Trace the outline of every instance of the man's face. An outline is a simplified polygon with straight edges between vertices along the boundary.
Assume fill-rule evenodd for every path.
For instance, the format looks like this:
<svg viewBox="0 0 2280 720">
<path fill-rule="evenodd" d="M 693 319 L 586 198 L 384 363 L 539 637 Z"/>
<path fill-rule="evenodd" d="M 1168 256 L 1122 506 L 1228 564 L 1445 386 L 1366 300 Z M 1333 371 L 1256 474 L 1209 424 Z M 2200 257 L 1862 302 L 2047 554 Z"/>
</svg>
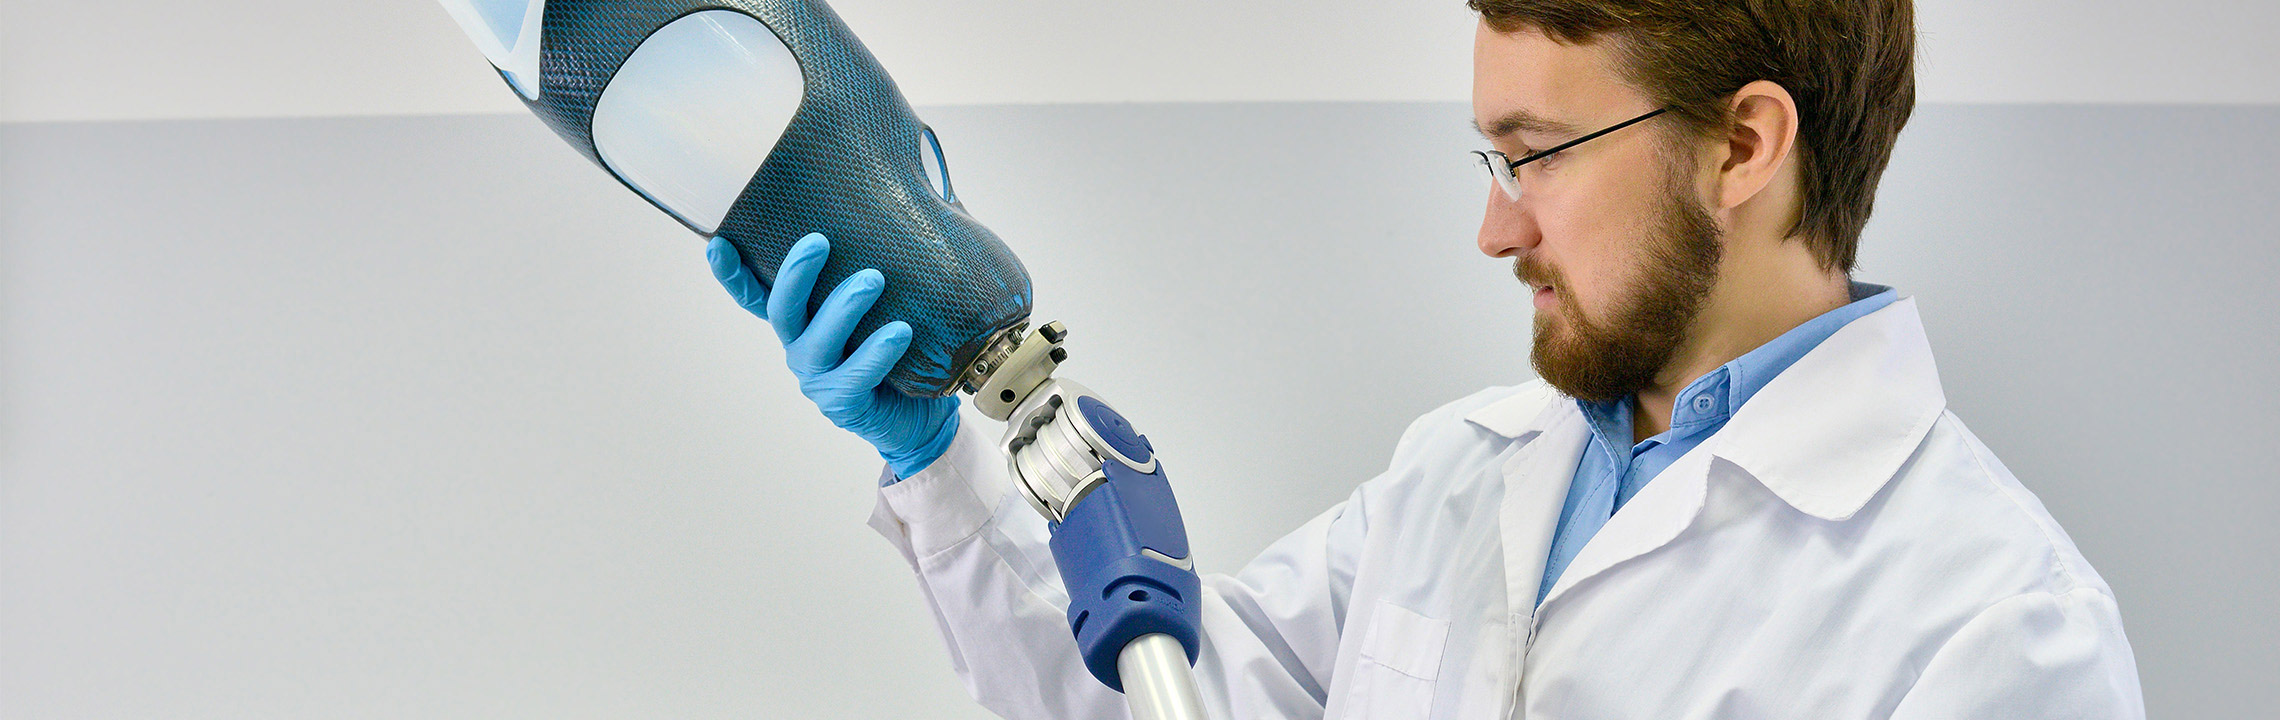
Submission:
<svg viewBox="0 0 2280 720">
<path fill-rule="evenodd" d="M 1696 191 L 1692 154 L 1673 141 L 1667 115 L 1614 132 L 1519 168 L 1523 196 L 1517 202 L 1491 187 L 1478 241 L 1484 254 L 1515 259 L 1515 274 L 1535 291 L 1533 365 L 1544 380 L 1573 397 L 1612 401 L 1651 386 L 1685 340 L 1717 275 L 1720 230 Z M 1476 122 L 1497 148 L 1515 159 L 1654 110 L 1653 102 L 1619 78 L 1614 50 L 1605 40 L 1583 45 L 1561 45 L 1532 30 L 1501 34 L 1483 24 L 1476 35 L 1473 107 Z"/>
</svg>

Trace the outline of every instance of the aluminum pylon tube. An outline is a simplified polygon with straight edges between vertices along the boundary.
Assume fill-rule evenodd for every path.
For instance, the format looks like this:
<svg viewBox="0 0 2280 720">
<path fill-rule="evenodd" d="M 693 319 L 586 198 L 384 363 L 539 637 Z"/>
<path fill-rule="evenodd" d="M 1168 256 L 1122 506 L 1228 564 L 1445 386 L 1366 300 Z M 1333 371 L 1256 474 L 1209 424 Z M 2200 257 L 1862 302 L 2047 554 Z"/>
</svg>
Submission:
<svg viewBox="0 0 2280 720">
<path fill-rule="evenodd" d="M 1135 639 L 1120 652 L 1117 663 L 1119 674 L 1124 680 L 1127 703 L 1134 720 L 1207 720 L 1198 688 L 1186 655 L 1178 640 L 1163 634 L 1148 634 Z"/>
</svg>

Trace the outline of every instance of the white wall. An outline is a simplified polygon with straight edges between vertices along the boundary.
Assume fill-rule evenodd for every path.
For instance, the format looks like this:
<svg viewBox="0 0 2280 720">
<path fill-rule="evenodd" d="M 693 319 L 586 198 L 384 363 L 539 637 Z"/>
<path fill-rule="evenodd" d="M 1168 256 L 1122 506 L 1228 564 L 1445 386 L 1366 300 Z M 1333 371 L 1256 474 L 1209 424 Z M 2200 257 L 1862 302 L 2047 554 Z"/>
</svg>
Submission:
<svg viewBox="0 0 2280 720">
<path fill-rule="evenodd" d="M 1252 100 L 1465 101 L 1473 19 L 1460 0 L 1280 0 L 1111 3 L 1032 0 L 842 0 L 834 5 L 890 68 L 915 104 L 1240 101 Z M 0 121 L 15 121 L 520 112 L 519 106 L 439 7 L 429 0 L 310 2 L 303 0 L 12 0 L 0 4 Z M 2131 0 L 1927 0 L 1918 3 L 1922 46 L 1921 100 L 1933 103 L 2280 103 L 2279 4 L 2254 0 L 2179 0 L 2157 4 Z"/>
</svg>

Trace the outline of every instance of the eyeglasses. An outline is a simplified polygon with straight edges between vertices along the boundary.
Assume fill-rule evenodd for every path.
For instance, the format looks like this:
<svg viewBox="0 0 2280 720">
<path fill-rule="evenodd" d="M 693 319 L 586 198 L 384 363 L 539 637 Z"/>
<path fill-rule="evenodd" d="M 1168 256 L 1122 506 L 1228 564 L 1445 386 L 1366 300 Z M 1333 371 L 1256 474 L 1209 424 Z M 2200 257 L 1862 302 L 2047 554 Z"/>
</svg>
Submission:
<svg viewBox="0 0 2280 720">
<path fill-rule="evenodd" d="M 1478 159 L 1481 166 L 1488 171 L 1491 178 L 1511 200 L 1518 201 L 1522 195 L 1522 187 L 1516 171 L 1522 165 L 1533 162 L 1659 115 L 1671 109 L 1666 106 L 1542 151 L 1535 152 L 1515 160 L 1497 150 L 1471 151 Z"/>
</svg>

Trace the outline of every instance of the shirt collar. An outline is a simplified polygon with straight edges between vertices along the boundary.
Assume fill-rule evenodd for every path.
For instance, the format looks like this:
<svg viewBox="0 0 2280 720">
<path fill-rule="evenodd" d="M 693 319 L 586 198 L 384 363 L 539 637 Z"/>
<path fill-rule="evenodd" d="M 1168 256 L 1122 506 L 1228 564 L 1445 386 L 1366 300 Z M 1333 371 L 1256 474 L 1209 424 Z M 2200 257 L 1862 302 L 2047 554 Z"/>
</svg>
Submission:
<svg viewBox="0 0 2280 720">
<path fill-rule="evenodd" d="M 1667 435 L 1674 438 L 1720 427 L 1770 381 L 1846 325 L 1897 300 L 1897 292 L 1887 286 L 1855 282 L 1850 285 L 1850 303 L 1808 320 L 1754 349 L 1697 378 L 1676 396 Z M 1629 406 L 1628 398 L 1620 405 Z"/>
<path fill-rule="evenodd" d="M 1737 382 L 1731 362 L 1717 373 L 1729 389 L 1747 382 L 1749 404 L 1732 403 L 1730 419 L 1715 440 L 1714 454 L 1743 468 L 1795 509 L 1826 520 L 1848 519 L 1885 485 L 1945 409 L 1945 401 L 1914 298 L 1899 299 L 1889 288 L 1855 283 L 1853 303 L 1806 324 L 1812 325 L 1852 308 L 1860 311 L 1807 332 L 1819 341 L 1805 344 L 1776 371 L 1745 368 Z M 1466 419 L 1502 436 L 1516 439 L 1562 420 L 1578 404 L 1555 402 L 1561 396 L 1539 380 L 1500 400 L 1470 412 Z"/>
<path fill-rule="evenodd" d="M 1888 306 L 1898 299 L 1897 292 L 1887 286 L 1855 282 L 1850 287 L 1851 302 L 1807 321 L 1721 367 L 1717 374 L 1723 382 L 1723 397 L 1719 398 L 1720 414 L 1729 414 L 1743 405 L 1769 382 L 1843 327 L 1860 318 Z M 1710 375 L 1693 383 L 1706 393 L 1715 389 L 1703 383 Z M 1681 403 L 1681 407 L 1693 410 L 1698 403 Z M 1690 386 L 1687 392 L 1693 392 L 1697 388 Z"/>
</svg>

